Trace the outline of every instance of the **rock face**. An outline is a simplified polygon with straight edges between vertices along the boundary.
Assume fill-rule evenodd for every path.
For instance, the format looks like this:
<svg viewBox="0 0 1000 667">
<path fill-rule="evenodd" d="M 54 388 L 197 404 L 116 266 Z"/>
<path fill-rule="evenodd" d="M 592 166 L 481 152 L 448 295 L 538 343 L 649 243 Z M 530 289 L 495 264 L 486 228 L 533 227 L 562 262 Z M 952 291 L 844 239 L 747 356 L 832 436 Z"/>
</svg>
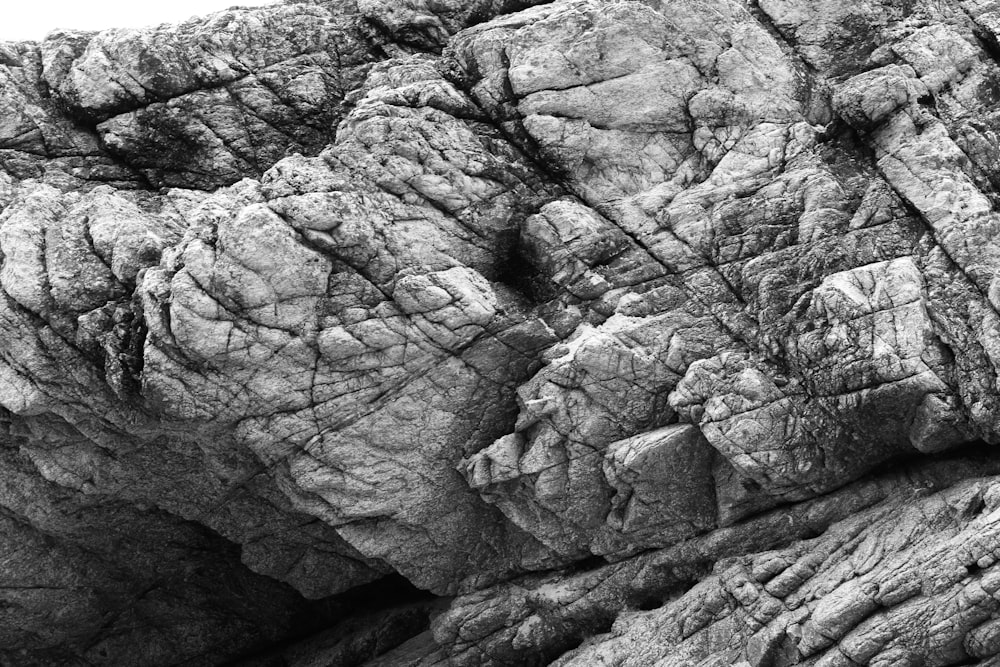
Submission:
<svg viewBox="0 0 1000 667">
<path fill-rule="evenodd" d="M 291 0 L 138 31 L 54 32 L 41 42 L 0 44 L 0 665 L 502 665 L 715 666 L 992 665 L 1000 662 L 1000 271 L 1000 3 L 984 0 L 553 0 Z"/>
</svg>

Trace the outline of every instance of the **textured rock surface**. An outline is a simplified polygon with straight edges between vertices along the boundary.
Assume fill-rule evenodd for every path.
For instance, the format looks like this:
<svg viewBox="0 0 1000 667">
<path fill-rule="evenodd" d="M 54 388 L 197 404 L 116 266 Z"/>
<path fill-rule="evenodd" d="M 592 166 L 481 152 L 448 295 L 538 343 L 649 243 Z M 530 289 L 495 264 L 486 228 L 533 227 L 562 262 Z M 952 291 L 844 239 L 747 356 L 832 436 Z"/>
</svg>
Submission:
<svg viewBox="0 0 1000 667">
<path fill-rule="evenodd" d="M 40 43 L 0 43 L 0 664 L 22 665 L 616 665 L 991 665 L 1000 653 L 1000 235 L 1000 4 L 984 0 L 758 0 L 439 0 L 314 0 L 226 12 L 142 31 L 54 32 Z"/>
</svg>

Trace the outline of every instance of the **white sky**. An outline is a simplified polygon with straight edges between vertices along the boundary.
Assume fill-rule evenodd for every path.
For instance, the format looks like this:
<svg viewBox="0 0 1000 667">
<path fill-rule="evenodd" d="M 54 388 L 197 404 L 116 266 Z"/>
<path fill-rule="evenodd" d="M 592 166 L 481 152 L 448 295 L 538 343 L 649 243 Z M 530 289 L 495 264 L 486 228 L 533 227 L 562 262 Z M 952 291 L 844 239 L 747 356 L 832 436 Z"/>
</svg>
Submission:
<svg viewBox="0 0 1000 667">
<path fill-rule="evenodd" d="M 59 28 L 98 30 L 114 27 L 141 27 L 168 22 L 175 23 L 197 15 L 202 15 L 235 6 L 256 6 L 272 4 L 272 0 L 0 0 L 0 41 L 41 40 L 49 31 Z"/>
</svg>

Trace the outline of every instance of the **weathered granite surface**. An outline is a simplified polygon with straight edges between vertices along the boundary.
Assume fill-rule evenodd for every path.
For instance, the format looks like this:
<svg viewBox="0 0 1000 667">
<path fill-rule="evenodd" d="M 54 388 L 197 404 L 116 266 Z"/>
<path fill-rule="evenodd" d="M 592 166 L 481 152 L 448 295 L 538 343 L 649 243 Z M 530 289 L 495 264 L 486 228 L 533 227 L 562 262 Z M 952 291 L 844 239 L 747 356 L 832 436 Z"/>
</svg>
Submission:
<svg viewBox="0 0 1000 667">
<path fill-rule="evenodd" d="M 311 0 L 227 11 L 149 30 L 55 31 L 39 43 L 0 43 L 0 665 L 340 665 L 819 666 L 1000 664 L 1000 313 L 1000 6 L 992 0 L 474 0 Z"/>
</svg>

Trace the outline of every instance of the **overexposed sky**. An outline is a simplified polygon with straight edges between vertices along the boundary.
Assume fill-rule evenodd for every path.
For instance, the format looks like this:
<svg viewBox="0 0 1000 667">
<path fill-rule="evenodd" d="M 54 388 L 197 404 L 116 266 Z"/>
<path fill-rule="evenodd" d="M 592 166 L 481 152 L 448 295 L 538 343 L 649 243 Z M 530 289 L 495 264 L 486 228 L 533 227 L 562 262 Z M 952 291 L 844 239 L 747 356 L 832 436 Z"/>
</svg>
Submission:
<svg viewBox="0 0 1000 667">
<path fill-rule="evenodd" d="M 235 6 L 256 6 L 272 4 L 272 0 L 3 0 L 0 12 L 0 41 L 41 40 L 49 31 L 59 28 L 90 30 L 99 30 L 114 27 L 141 27 L 168 22 L 175 23 L 197 15 L 202 15 Z"/>
</svg>

